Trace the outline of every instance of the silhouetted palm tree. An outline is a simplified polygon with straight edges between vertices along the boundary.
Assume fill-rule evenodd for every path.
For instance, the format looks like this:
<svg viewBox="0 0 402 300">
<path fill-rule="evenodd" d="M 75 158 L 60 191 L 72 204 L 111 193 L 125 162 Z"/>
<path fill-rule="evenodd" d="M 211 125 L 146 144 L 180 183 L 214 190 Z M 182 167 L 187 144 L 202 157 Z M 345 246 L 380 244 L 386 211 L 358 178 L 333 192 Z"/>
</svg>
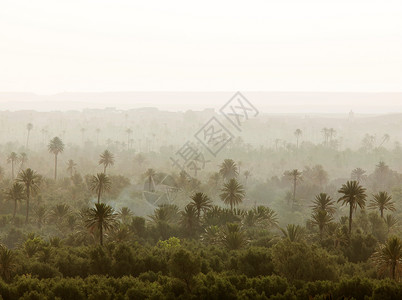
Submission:
<svg viewBox="0 0 402 300">
<path fill-rule="evenodd" d="M 94 175 L 91 180 L 90 186 L 90 190 L 96 192 L 97 196 L 97 201 L 98 205 L 100 203 L 101 195 L 105 192 L 111 189 L 111 181 L 109 177 L 104 173 L 98 173 L 96 176 Z"/>
<path fill-rule="evenodd" d="M 342 185 L 341 189 L 337 192 L 344 195 L 338 199 L 338 202 L 342 202 L 342 205 L 349 205 L 350 209 L 349 214 L 349 234 L 351 233 L 352 227 L 353 210 L 356 210 L 359 205 L 360 208 L 364 208 L 367 195 L 365 193 L 366 189 L 361 186 L 358 181 L 347 181 L 347 183 Z"/>
<path fill-rule="evenodd" d="M 296 187 L 298 182 L 302 180 L 302 172 L 300 172 L 296 169 L 293 169 L 295 170 L 285 172 L 285 176 L 286 176 L 292 180 L 293 182 L 293 202 L 295 202 L 296 198 Z"/>
<path fill-rule="evenodd" d="M 320 236 L 320 240 L 322 240 L 323 234 L 324 229 L 328 226 L 328 224 L 332 222 L 333 221 L 333 217 L 325 210 L 317 210 L 319 211 L 314 211 L 312 215 L 312 224 L 315 225 L 319 227 Z"/>
<path fill-rule="evenodd" d="M 48 151 L 53 154 L 54 154 L 55 158 L 54 181 L 55 180 L 57 179 L 57 160 L 58 154 L 63 152 L 64 150 L 64 144 L 60 138 L 58 137 L 54 137 L 49 143 L 48 147 Z"/>
<path fill-rule="evenodd" d="M 75 160 L 70 159 L 67 163 L 67 170 L 70 174 L 70 177 L 72 177 L 77 165 L 74 161 Z"/>
<path fill-rule="evenodd" d="M 313 208 L 313 212 L 317 212 L 321 210 L 326 211 L 329 215 L 333 215 L 334 214 L 336 210 L 334 204 L 335 204 L 334 200 L 333 202 L 330 196 L 329 196 L 325 193 L 321 193 L 318 195 L 316 195 L 312 208 Z"/>
<path fill-rule="evenodd" d="M 33 124 L 32 123 L 28 123 L 26 127 L 27 131 L 27 134 L 26 147 L 28 149 L 29 138 L 30 136 L 30 132 L 33 128 Z"/>
<path fill-rule="evenodd" d="M 235 178 L 231 178 L 229 182 L 225 183 L 221 191 L 220 197 L 223 202 L 228 205 L 230 205 L 231 211 L 233 211 L 233 207 L 237 205 L 242 202 L 244 197 L 245 197 L 245 192 L 243 187 Z"/>
<path fill-rule="evenodd" d="M 369 208 L 374 209 L 379 209 L 381 217 L 383 218 L 383 214 L 384 210 L 396 211 L 395 210 L 394 202 L 392 200 L 392 196 L 390 195 L 386 192 L 380 192 L 374 195 L 373 196 L 373 200 L 372 198 L 370 205 L 369 203 Z"/>
<path fill-rule="evenodd" d="M 20 153 L 19 159 L 20 163 L 20 170 L 22 170 L 25 166 L 25 165 L 28 160 L 27 154 L 25 152 L 21 152 L 23 153 Z"/>
<path fill-rule="evenodd" d="M 366 171 L 361 168 L 354 168 L 356 169 L 352 170 L 351 177 L 351 179 L 356 181 L 361 182 L 366 179 L 367 176 L 365 175 Z"/>
<path fill-rule="evenodd" d="M 379 246 L 377 251 L 374 253 L 372 257 L 378 268 L 381 274 L 390 273 L 391 278 L 395 280 L 399 278 L 399 277 L 402 272 L 402 244 L 401 240 L 397 237 L 390 237 L 386 243 Z"/>
<path fill-rule="evenodd" d="M 39 188 L 40 175 L 36 173 L 36 172 L 29 168 L 20 172 L 17 178 L 17 182 L 18 182 L 22 183 L 25 187 L 26 198 L 27 204 L 26 217 L 26 221 L 24 222 L 28 223 L 29 213 L 29 206 L 31 194 L 36 192 L 40 189 Z"/>
<path fill-rule="evenodd" d="M 201 211 L 205 212 L 205 211 L 209 210 L 212 206 L 212 203 L 208 196 L 203 193 L 199 192 L 197 193 L 196 193 L 191 197 L 192 201 L 189 205 L 195 208 L 197 213 L 198 221 L 200 218 Z"/>
<path fill-rule="evenodd" d="M 198 213 L 196 207 L 189 204 L 185 207 L 183 212 L 182 210 L 180 213 L 180 220 L 179 222 L 182 227 L 184 230 L 187 236 L 192 236 L 199 227 L 199 218 Z"/>
<path fill-rule="evenodd" d="M 7 162 L 10 163 L 11 163 L 12 169 L 12 177 L 13 181 L 15 177 L 14 174 L 14 169 L 15 163 L 18 163 L 19 159 L 18 155 L 16 154 L 18 153 L 12 152 L 11 152 L 7 159 Z"/>
<path fill-rule="evenodd" d="M 16 213 L 17 205 L 18 202 L 24 199 L 25 195 L 24 194 L 24 186 L 20 183 L 17 182 L 13 184 L 12 187 L 7 190 L 6 195 L 7 199 L 14 202 L 13 218 L 15 218 Z"/>
<path fill-rule="evenodd" d="M 133 216 L 133 214 L 131 210 L 127 207 L 123 207 L 118 211 L 118 215 L 120 219 L 123 224 L 128 224 L 131 219 Z"/>
<path fill-rule="evenodd" d="M 387 227 L 387 233 L 391 233 L 389 232 L 398 225 L 398 219 L 393 216 L 394 215 L 388 214 L 387 214 L 384 219 L 384 221 Z"/>
<path fill-rule="evenodd" d="M 299 139 L 302 135 L 302 130 L 300 129 L 296 129 L 296 132 L 295 130 L 294 134 L 296 137 L 297 143 L 296 145 L 298 149 L 299 146 Z"/>
<path fill-rule="evenodd" d="M 109 150 L 105 150 L 100 156 L 99 165 L 103 164 L 104 168 L 104 172 L 106 175 L 106 171 L 107 167 L 115 165 L 114 164 L 114 156 Z"/>
<path fill-rule="evenodd" d="M 223 177 L 225 181 L 232 179 L 238 176 L 238 168 L 234 160 L 230 159 L 225 159 L 223 163 L 220 166 L 219 174 Z"/>
<path fill-rule="evenodd" d="M 117 219 L 117 215 L 114 211 L 112 207 L 103 203 L 96 203 L 94 208 L 89 209 L 86 213 L 85 223 L 88 228 L 97 228 L 99 231 L 100 245 L 103 246 L 103 235 L 104 231 L 107 231 L 115 228 L 118 224 Z"/>
</svg>

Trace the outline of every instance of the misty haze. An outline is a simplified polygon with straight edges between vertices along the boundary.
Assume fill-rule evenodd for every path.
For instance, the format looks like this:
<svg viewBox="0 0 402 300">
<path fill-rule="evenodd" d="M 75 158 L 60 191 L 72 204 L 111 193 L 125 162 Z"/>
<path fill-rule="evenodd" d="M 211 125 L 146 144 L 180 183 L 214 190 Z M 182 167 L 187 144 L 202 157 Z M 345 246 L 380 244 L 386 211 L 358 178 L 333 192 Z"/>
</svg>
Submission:
<svg viewBox="0 0 402 300">
<path fill-rule="evenodd" d="M 402 299 L 402 55 L 402 4 L 399 0 L 301 1 L 205 1 L 198 3 L 183 0 L 138 2 L 125 0 L 107 1 L 4 1 L 0 5 L 0 300 L 29 299 L 67 300 L 156 299 L 268 299 L 273 300 Z"/>
</svg>

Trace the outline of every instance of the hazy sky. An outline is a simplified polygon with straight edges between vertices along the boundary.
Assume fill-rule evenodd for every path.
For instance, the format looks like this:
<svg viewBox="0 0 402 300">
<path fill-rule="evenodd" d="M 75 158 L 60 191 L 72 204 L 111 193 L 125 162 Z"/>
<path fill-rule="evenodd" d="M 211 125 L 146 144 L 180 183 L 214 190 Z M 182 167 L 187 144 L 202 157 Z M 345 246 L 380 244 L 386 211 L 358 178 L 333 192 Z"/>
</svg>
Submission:
<svg viewBox="0 0 402 300">
<path fill-rule="evenodd" d="M 44 0 L 0 0 L 0 91 L 20 91 L 47 94 L 66 91 L 92 91 L 167 90 L 234 91 L 238 90 L 313 91 L 402 91 L 402 0 L 324 0 L 308 1 L 302 0 L 250 1 L 192 1 L 72 0 L 66 1 Z"/>
</svg>

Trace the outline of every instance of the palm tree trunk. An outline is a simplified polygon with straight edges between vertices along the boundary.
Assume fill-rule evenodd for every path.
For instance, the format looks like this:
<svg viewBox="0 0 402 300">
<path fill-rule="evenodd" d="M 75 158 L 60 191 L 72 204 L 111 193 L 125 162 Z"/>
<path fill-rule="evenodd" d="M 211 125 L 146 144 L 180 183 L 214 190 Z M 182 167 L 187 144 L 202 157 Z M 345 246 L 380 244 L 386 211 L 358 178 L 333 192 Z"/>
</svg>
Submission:
<svg viewBox="0 0 402 300">
<path fill-rule="evenodd" d="M 27 187 L 27 205 L 26 216 L 26 220 L 25 221 L 27 225 L 28 223 L 29 213 L 29 209 L 30 193 L 30 189 L 31 188 Z"/>
<path fill-rule="evenodd" d="M 350 206 L 349 221 L 349 235 L 351 234 L 352 224 L 352 220 L 353 208 L 351 204 Z"/>
<path fill-rule="evenodd" d="M 101 222 L 99 227 L 100 235 L 100 245 L 103 246 L 103 230 Z"/>
<path fill-rule="evenodd" d="M 295 202 L 296 190 L 296 176 L 294 179 L 294 183 L 293 198 L 293 204 Z"/>
<path fill-rule="evenodd" d="M 29 140 L 30 130 L 28 130 L 27 138 L 26 143 L 26 149 L 28 149 L 28 144 Z"/>
<path fill-rule="evenodd" d="M 101 192 L 102 189 L 100 185 L 99 187 L 98 194 L 98 204 L 100 204 Z"/>
<path fill-rule="evenodd" d="M 12 178 L 14 181 L 14 160 L 11 160 L 12 168 Z"/>
<path fill-rule="evenodd" d="M 396 265 L 393 261 L 392 266 L 392 279 L 395 280 L 396 270 Z"/>
<path fill-rule="evenodd" d="M 104 174 L 106 174 L 106 165 L 104 165 Z"/>
<path fill-rule="evenodd" d="M 55 164 L 54 177 L 55 182 L 57 178 L 57 154 L 55 154 Z"/>
<path fill-rule="evenodd" d="M 383 218 L 383 209 L 380 209 L 381 218 Z"/>
</svg>

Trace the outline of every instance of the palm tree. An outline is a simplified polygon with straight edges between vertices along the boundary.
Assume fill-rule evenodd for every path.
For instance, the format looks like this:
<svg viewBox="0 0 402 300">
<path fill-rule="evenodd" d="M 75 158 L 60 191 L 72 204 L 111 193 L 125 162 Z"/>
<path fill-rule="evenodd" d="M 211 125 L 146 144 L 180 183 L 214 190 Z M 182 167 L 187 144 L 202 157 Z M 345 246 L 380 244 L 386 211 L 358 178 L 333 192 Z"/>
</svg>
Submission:
<svg viewBox="0 0 402 300">
<path fill-rule="evenodd" d="M 297 149 L 299 146 L 299 139 L 302 135 L 302 130 L 300 129 L 296 129 L 296 131 L 294 133 L 295 137 L 296 135 L 297 143 Z"/>
<path fill-rule="evenodd" d="M 19 159 L 18 155 L 16 154 L 18 153 L 12 152 L 11 152 L 7 159 L 7 162 L 10 163 L 11 163 L 12 169 L 12 177 L 13 181 L 15 177 L 14 174 L 14 167 L 15 163 L 18 163 Z"/>
<path fill-rule="evenodd" d="M 105 150 L 100 156 L 99 165 L 103 164 L 104 166 L 104 172 L 106 175 L 106 170 L 108 166 L 113 166 L 114 164 L 114 156 L 109 150 Z"/>
<path fill-rule="evenodd" d="M 39 188 L 40 175 L 36 172 L 29 168 L 20 172 L 17 178 L 17 182 L 22 183 L 25 187 L 26 198 L 27 204 L 26 217 L 26 221 L 24 222 L 28 223 L 29 213 L 29 205 L 31 194 L 36 192 L 40 189 Z"/>
<path fill-rule="evenodd" d="M 55 180 L 57 179 L 57 160 L 58 154 L 63 152 L 64 148 L 64 144 L 60 138 L 59 137 L 55 137 L 49 142 L 48 149 L 49 152 L 54 154 L 55 158 L 54 181 Z"/>
<path fill-rule="evenodd" d="M 293 182 L 293 202 L 295 202 L 296 196 L 296 187 L 298 182 L 302 180 L 302 172 L 300 172 L 296 169 L 293 169 L 295 170 L 285 172 L 285 176 L 286 176 L 292 180 Z"/>
<path fill-rule="evenodd" d="M 372 256 L 373 260 L 377 265 L 378 269 L 381 274 L 388 273 L 388 271 L 392 279 L 397 280 L 402 271 L 402 244 L 401 240 L 397 237 L 390 237 L 386 243 L 379 246 L 377 251 Z"/>
<path fill-rule="evenodd" d="M 304 235 L 304 231 L 302 227 L 300 225 L 288 224 L 285 230 L 281 228 L 282 233 L 283 233 L 285 238 L 292 242 L 300 242 L 302 239 Z"/>
<path fill-rule="evenodd" d="M 72 177 L 77 165 L 74 161 L 75 160 L 70 159 L 67 163 L 67 170 L 70 174 L 70 177 Z"/>
<path fill-rule="evenodd" d="M 199 192 L 197 193 L 196 193 L 191 197 L 192 201 L 189 205 L 195 208 L 197 213 L 198 221 L 200 218 L 201 211 L 206 212 L 204 211 L 208 211 L 212 206 L 212 203 L 208 196 L 206 194 Z"/>
<path fill-rule="evenodd" d="M 246 170 L 246 172 L 245 170 L 243 174 L 245 178 L 245 186 L 247 186 L 248 179 L 251 175 L 251 172 L 248 170 Z"/>
<path fill-rule="evenodd" d="M 378 147 L 380 147 L 385 143 L 387 143 L 390 139 L 390 135 L 388 134 L 384 134 L 384 137 L 383 135 L 382 140 Z"/>
<path fill-rule="evenodd" d="M 50 216 L 52 220 L 56 225 L 60 226 L 70 211 L 70 207 L 66 204 L 57 204 L 52 210 Z"/>
<path fill-rule="evenodd" d="M 393 216 L 394 215 L 388 214 L 387 214 L 384 219 L 384 221 L 387 227 L 387 233 L 389 233 L 398 223 L 398 219 Z"/>
<path fill-rule="evenodd" d="M 381 217 L 383 218 L 383 214 L 384 210 L 396 211 L 395 210 L 394 202 L 392 200 L 392 196 L 390 195 L 386 192 L 380 192 L 374 195 L 373 196 L 373 200 L 372 198 L 370 205 L 369 203 L 369 208 L 374 209 L 379 209 Z"/>
<path fill-rule="evenodd" d="M 335 212 L 336 210 L 334 204 L 336 202 L 332 201 L 332 198 L 325 193 L 321 193 L 317 195 L 316 195 L 312 208 L 313 208 L 313 212 L 317 212 L 321 210 L 325 211 L 330 215 L 332 216 Z"/>
<path fill-rule="evenodd" d="M 130 139 L 131 135 L 133 132 L 134 131 L 130 128 L 128 128 L 126 129 L 127 137 L 127 150 L 131 149 L 130 148 Z"/>
<path fill-rule="evenodd" d="M 23 198 L 24 200 L 24 186 L 20 183 L 17 182 L 13 184 L 11 188 L 10 187 L 6 193 L 6 195 L 7 199 L 12 201 L 14 202 L 13 219 L 15 218 L 17 206 L 17 202 L 22 200 Z"/>
<path fill-rule="evenodd" d="M 247 240 L 245 236 L 244 232 L 238 224 L 234 223 L 228 223 L 222 233 L 221 240 L 223 245 L 229 250 L 236 250 L 240 249 L 246 245 L 247 244 Z"/>
<path fill-rule="evenodd" d="M 223 163 L 220 166 L 219 174 L 223 177 L 225 181 L 229 180 L 238 176 L 238 168 L 234 160 L 230 159 L 225 159 Z"/>
<path fill-rule="evenodd" d="M 350 209 L 349 214 L 349 234 L 351 234 L 352 224 L 353 210 L 356 210 L 359 205 L 360 208 L 364 208 L 367 195 L 365 193 L 366 189 L 361 186 L 358 181 L 347 181 L 347 183 L 342 185 L 341 189 L 338 190 L 338 192 L 344 195 L 338 199 L 338 202 L 342 202 L 342 205 L 349 205 Z"/>
<path fill-rule="evenodd" d="M 361 168 L 354 168 L 356 169 L 352 170 L 351 177 L 352 180 L 355 180 L 359 182 L 362 182 L 367 176 L 365 175 L 366 171 Z"/>
<path fill-rule="evenodd" d="M 231 211 L 233 211 L 233 207 L 237 205 L 242 202 L 244 197 L 245 197 L 245 192 L 243 187 L 235 178 L 231 178 L 229 182 L 225 183 L 223 187 L 222 192 L 220 195 L 221 200 L 226 204 L 230 204 Z"/>
<path fill-rule="evenodd" d="M 34 217 L 36 220 L 38 227 L 41 228 L 43 224 L 47 221 L 48 213 L 48 212 L 45 206 L 40 206 L 34 209 Z"/>
<path fill-rule="evenodd" d="M 106 191 L 107 191 L 111 189 L 111 181 L 109 177 L 104 173 L 98 173 L 96 176 L 94 175 L 91 180 L 90 186 L 90 190 L 96 192 L 97 194 L 97 201 L 98 205 L 100 203 L 101 195 Z"/>
<path fill-rule="evenodd" d="M 33 124 L 32 123 L 28 123 L 26 127 L 27 130 L 27 134 L 26 147 L 28 150 L 28 146 L 29 140 L 30 132 L 33 128 Z"/>
<path fill-rule="evenodd" d="M 85 223 L 88 228 L 96 228 L 99 230 L 100 244 L 103 247 L 103 232 L 113 229 L 117 226 L 118 222 L 117 221 L 117 215 L 114 211 L 112 207 L 103 203 L 95 203 L 95 207 L 90 209 L 86 213 Z"/>
<path fill-rule="evenodd" d="M 313 225 L 317 225 L 319 228 L 320 236 L 320 240 L 322 240 L 323 232 L 324 230 L 328 225 L 330 223 L 333 221 L 333 217 L 325 210 L 317 210 L 319 211 L 314 211 L 312 215 L 312 223 Z"/>
<path fill-rule="evenodd" d="M 8 249 L 4 246 L 1 245 L 0 248 L 0 274 L 4 281 L 8 282 L 11 278 L 11 274 L 15 266 L 15 255 L 13 251 Z"/>
<path fill-rule="evenodd" d="M 132 211 L 127 207 L 123 207 L 119 210 L 118 215 L 120 219 L 123 224 L 128 224 L 129 221 L 133 215 Z"/>
<path fill-rule="evenodd" d="M 156 175 L 156 173 L 154 169 L 150 168 L 145 172 L 144 177 L 147 178 L 148 186 L 148 191 L 150 192 L 154 192 L 155 190 L 155 184 L 154 179 Z"/>
<path fill-rule="evenodd" d="M 179 222 L 182 227 L 187 235 L 190 236 L 198 229 L 199 225 L 199 217 L 198 212 L 196 207 L 191 205 L 192 204 L 188 204 L 184 209 L 185 210 L 180 212 L 180 220 Z"/>
</svg>

